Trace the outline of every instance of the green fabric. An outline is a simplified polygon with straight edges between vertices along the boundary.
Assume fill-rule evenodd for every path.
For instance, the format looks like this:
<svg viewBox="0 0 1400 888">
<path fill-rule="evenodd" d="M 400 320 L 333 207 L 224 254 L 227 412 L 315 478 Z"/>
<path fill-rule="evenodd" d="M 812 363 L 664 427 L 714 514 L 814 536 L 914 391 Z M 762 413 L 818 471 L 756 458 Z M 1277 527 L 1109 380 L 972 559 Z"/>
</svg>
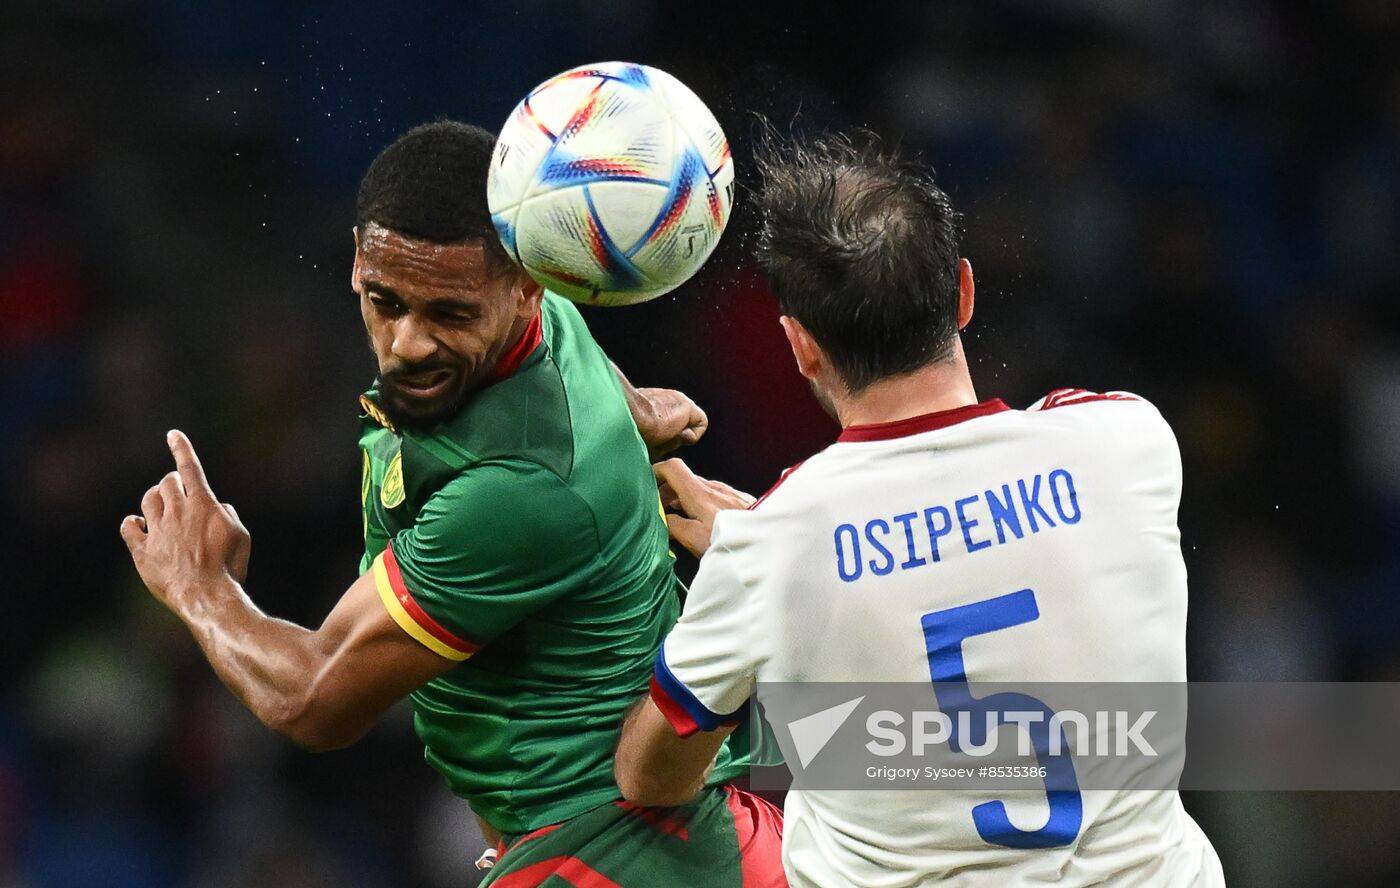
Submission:
<svg viewBox="0 0 1400 888">
<path fill-rule="evenodd" d="M 506 850 L 481 886 L 592 885 L 615 885 L 621 888 L 654 888 L 658 886 L 733 886 L 737 888 L 762 888 L 744 885 L 743 854 L 759 854 L 769 862 L 768 871 L 780 877 L 780 833 L 763 831 L 760 843 L 742 850 L 728 799 L 729 787 L 710 787 L 690 804 L 672 808 L 639 808 L 621 803 L 608 804 L 589 811 L 552 830 L 535 835 L 508 836 L 502 841 Z"/>
<path fill-rule="evenodd" d="M 460 413 L 429 431 L 395 433 L 366 415 L 360 444 L 365 456 L 364 509 L 366 548 L 362 571 L 391 541 L 406 586 L 422 610 L 452 633 L 482 647 L 474 656 L 412 694 L 416 729 L 426 748 L 426 760 L 490 823 L 504 833 L 523 832 L 566 819 L 620 797 L 611 770 L 621 715 L 648 687 L 655 652 L 677 618 L 684 587 L 675 576 L 653 474 L 614 372 L 572 303 L 547 293 L 542 310 L 543 341 L 514 375 L 481 391 Z M 714 773 L 716 783 L 746 769 L 724 751 Z"/>
</svg>

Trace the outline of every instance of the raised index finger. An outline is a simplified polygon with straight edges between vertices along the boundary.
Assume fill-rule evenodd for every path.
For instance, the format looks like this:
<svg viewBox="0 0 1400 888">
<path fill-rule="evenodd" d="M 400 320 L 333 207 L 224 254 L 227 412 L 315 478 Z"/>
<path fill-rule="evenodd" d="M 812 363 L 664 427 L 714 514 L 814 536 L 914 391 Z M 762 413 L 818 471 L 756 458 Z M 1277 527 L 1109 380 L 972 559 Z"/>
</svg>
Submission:
<svg viewBox="0 0 1400 888">
<path fill-rule="evenodd" d="M 185 433 L 172 429 L 167 435 L 167 442 L 174 457 L 176 466 L 188 496 L 202 495 L 212 499 L 213 495 L 199 459 Z"/>
</svg>

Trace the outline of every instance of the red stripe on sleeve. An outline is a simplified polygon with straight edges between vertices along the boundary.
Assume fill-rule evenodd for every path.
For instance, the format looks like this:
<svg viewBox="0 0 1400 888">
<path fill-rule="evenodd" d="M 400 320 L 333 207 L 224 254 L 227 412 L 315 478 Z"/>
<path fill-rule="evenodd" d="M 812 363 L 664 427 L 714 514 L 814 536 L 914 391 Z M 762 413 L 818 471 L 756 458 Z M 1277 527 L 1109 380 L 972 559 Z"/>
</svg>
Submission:
<svg viewBox="0 0 1400 888">
<path fill-rule="evenodd" d="M 1082 389 L 1056 389 L 1046 396 L 1038 409 L 1042 411 L 1077 404 L 1107 401 L 1141 401 L 1142 399 L 1129 393 L 1119 392 L 1098 393 Z"/>
<path fill-rule="evenodd" d="M 404 583 L 391 543 L 384 550 L 383 561 L 390 584 L 395 595 L 406 611 L 415 622 L 441 642 L 463 653 L 472 653 L 479 649 L 479 645 L 458 637 L 436 621 L 422 609 Z"/>
<path fill-rule="evenodd" d="M 685 738 L 691 736 L 701 730 L 699 726 L 680 704 L 667 694 L 653 674 L 650 683 L 650 696 L 652 700 L 681 738 Z"/>
</svg>

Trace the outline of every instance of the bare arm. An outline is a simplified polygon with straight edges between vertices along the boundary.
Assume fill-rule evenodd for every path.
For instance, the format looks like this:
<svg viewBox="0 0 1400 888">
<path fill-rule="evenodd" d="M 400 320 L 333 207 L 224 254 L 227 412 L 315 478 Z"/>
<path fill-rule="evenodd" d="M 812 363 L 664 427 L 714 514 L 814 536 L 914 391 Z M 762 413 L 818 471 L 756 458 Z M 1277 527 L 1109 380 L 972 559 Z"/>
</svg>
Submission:
<svg viewBox="0 0 1400 888">
<path fill-rule="evenodd" d="M 172 432 L 168 440 L 178 468 L 146 493 L 142 501 L 142 516 L 127 516 L 120 531 L 150 592 L 186 624 L 220 679 L 263 723 L 310 750 L 343 748 L 363 736 L 389 706 L 420 685 L 456 665 L 419 644 L 396 625 L 381 602 L 372 574 L 366 573 L 349 588 L 317 631 L 267 616 L 252 603 L 240 584 L 247 558 L 248 534 L 231 509 L 216 501 L 190 442 L 182 433 Z"/>
<path fill-rule="evenodd" d="M 678 448 L 696 443 L 705 433 L 708 423 L 707 415 L 687 396 L 676 390 L 660 388 L 635 388 L 617 365 L 611 364 L 622 387 L 629 410 L 653 461 Z"/>
<path fill-rule="evenodd" d="M 649 695 L 633 706 L 625 719 L 614 762 L 616 782 L 628 801 L 645 806 L 673 806 L 687 803 L 701 790 L 723 741 L 734 731 L 734 726 L 726 726 L 713 731 L 701 731 L 684 738 L 680 737 Z"/>
</svg>

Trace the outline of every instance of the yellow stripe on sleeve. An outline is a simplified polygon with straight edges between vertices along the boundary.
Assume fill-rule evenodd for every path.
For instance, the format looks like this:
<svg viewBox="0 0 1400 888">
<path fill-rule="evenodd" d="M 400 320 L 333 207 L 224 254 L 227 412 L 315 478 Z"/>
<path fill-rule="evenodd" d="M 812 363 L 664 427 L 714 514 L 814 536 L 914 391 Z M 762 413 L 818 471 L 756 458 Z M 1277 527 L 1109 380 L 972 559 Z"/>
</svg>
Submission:
<svg viewBox="0 0 1400 888">
<path fill-rule="evenodd" d="M 384 562 L 384 556 L 382 552 L 374 561 L 372 567 L 374 578 L 381 600 L 389 614 L 398 625 L 412 637 L 429 649 L 443 657 L 458 662 L 466 660 L 472 652 L 459 650 L 448 645 L 433 635 L 416 621 L 404 606 L 392 586 Z"/>
</svg>

